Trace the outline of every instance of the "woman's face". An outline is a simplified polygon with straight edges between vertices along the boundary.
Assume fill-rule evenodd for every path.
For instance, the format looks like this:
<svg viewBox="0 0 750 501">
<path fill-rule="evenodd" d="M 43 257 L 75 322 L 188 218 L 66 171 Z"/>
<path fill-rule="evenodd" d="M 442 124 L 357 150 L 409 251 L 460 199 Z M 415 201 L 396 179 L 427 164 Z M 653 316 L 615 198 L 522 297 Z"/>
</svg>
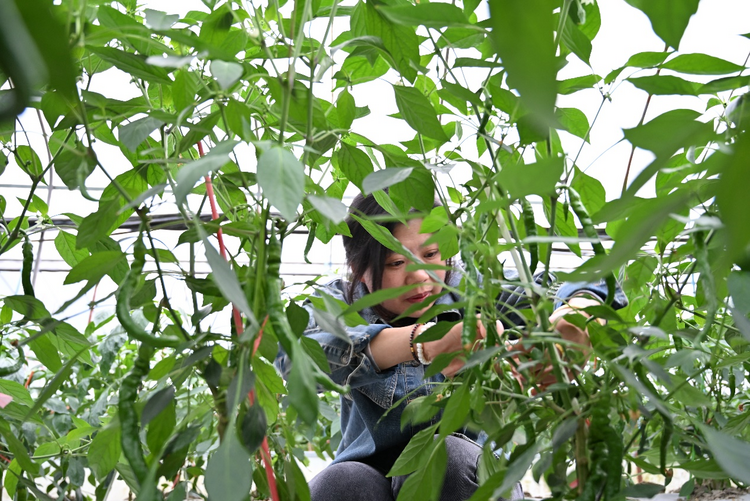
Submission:
<svg viewBox="0 0 750 501">
<path fill-rule="evenodd" d="M 429 296 L 439 294 L 442 290 L 441 285 L 435 283 L 425 270 L 406 271 L 407 266 L 412 263 L 408 258 L 400 254 L 390 253 L 385 261 L 381 288 L 385 289 L 415 284 L 422 284 L 398 297 L 384 301 L 381 306 L 390 312 L 399 315 L 415 304 L 423 301 Z M 422 219 L 411 219 L 407 225 L 399 224 L 393 230 L 394 237 L 407 249 L 426 264 L 446 264 L 441 258 L 438 244 L 434 243 L 423 246 L 432 234 L 419 234 Z M 369 290 L 373 291 L 371 275 L 368 271 L 365 275 L 364 281 Z M 421 309 L 413 312 L 409 316 L 416 318 L 426 311 L 431 304 Z M 435 273 L 443 282 L 447 273 L 443 270 L 436 270 Z"/>
</svg>

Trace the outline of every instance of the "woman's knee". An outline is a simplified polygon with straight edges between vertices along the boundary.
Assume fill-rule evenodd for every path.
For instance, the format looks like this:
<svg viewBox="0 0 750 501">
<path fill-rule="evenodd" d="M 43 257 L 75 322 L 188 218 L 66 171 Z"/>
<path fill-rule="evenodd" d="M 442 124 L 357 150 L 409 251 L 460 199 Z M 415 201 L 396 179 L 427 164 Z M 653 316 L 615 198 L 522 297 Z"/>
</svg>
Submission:
<svg viewBox="0 0 750 501">
<path fill-rule="evenodd" d="M 309 485 L 312 501 L 328 501 L 332 500 L 345 501 L 393 501 L 390 480 L 385 477 L 377 470 L 366 464 L 357 462 L 343 462 L 329 465 L 311 480 Z"/>
</svg>

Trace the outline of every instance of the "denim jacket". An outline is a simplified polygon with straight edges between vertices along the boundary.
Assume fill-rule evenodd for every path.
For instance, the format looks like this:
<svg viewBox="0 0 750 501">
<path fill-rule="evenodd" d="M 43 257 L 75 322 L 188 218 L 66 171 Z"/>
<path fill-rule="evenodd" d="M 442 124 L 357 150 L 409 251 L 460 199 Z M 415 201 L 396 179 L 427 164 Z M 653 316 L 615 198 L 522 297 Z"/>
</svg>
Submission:
<svg viewBox="0 0 750 501">
<path fill-rule="evenodd" d="M 383 455 L 392 463 L 414 434 L 438 420 L 439 414 L 431 422 L 416 427 L 409 425 L 401 430 L 401 416 L 408 403 L 431 392 L 434 385 L 445 380 L 441 374 L 424 378 L 425 367 L 416 361 L 407 362 L 379 371 L 364 352 L 369 342 L 383 330 L 390 326 L 370 308 L 360 311 L 367 325 L 346 328 L 351 344 L 319 327 L 312 314 L 312 304 L 303 305 L 310 312 L 310 319 L 304 335 L 318 341 L 326 355 L 331 368 L 331 378 L 338 384 L 351 386 L 352 392 L 341 396 L 341 426 L 342 438 L 334 462 L 351 461 L 369 462 L 377 457 L 378 464 L 384 464 Z M 557 308 L 574 295 L 585 292 L 604 300 L 608 291 L 603 281 L 595 284 L 580 282 L 551 287 Z M 512 309 L 522 309 L 526 297 L 522 287 L 505 288 L 498 300 L 498 311 L 507 315 L 507 324 L 520 322 L 520 317 L 511 313 Z M 338 279 L 320 287 L 320 291 L 344 302 L 347 282 Z M 289 358 L 283 352 L 276 361 L 285 377 L 291 368 Z M 459 302 L 461 298 L 452 292 L 439 298 L 435 303 L 449 305 Z M 437 318 L 445 320 L 460 320 L 463 311 L 449 309 Z M 614 309 L 624 307 L 628 301 L 618 287 L 613 304 Z M 457 287 L 461 277 L 461 272 L 451 274 L 449 285 Z M 367 292 L 362 283 L 353 298 L 357 299 Z M 399 405 L 391 410 L 393 404 L 400 401 Z"/>
</svg>

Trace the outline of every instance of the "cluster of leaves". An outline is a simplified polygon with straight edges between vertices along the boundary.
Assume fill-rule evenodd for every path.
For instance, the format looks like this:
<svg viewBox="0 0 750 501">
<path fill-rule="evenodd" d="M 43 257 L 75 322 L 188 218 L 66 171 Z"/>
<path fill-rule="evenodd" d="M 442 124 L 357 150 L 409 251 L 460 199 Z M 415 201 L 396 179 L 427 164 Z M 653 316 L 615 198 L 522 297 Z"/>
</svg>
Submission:
<svg viewBox="0 0 750 501">
<path fill-rule="evenodd" d="M 249 7 L 241 2 L 204 0 L 210 13 L 193 11 L 181 16 L 141 8 L 134 2 L 19 0 L 0 4 L 0 51 L 3 87 L 0 168 L 25 172 L 32 184 L 19 216 L 1 221 L 0 256 L 21 245 L 23 294 L 4 297 L 0 321 L 6 365 L 0 393 L 13 398 L 0 412 L 5 490 L 12 496 L 49 499 L 51 490 L 80 497 L 86 480 L 102 500 L 118 474 L 141 499 L 184 499 L 189 490 L 228 501 L 256 498 L 310 499 L 301 468 L 304 447 L 331 454 L 340 438 L 333 395 L 317 396 L 318 388 L 347 392 L 329 379 L 325 354 L 315 341 L 301 336 L 310 316 L 296 298 L 283 308 L 278 267 L 283 239 L 303 225 L 309 233 L 308 247 L 347 232 L 342 199 L 347 188 L 372 193 L 396 220 L 404 220 L 412 208 L 425 215 L 423 231 L 432 233 L 444 257 L 460 257 L 467 269 L 460 288 L 467 311 L 480 310 L 488 325 L 498 316 L 494 303 L 503 284 L 521 284 L 534 298 L 523 340 L 530 346 L 531 362 L 515 360 L 495 332 L 481 351 L 470 354 L 462 376 L 407 406 L 403 423 L 425 424 L 394 467 L 393 474 L 413 473 L 402 491 L 403 498 L 426 499 L 438 493 L 446 460 L 442 437 L 465 426 L 483 429 L 498 448 L 517 444 L 508 458 L 484 455 L 476 500 L 506 492 L 530 466 L 558 498 L 612 499 L 634 491 L 634 467 L 670 478 L 671 468 L 686 468 L 696 478 L 750 483 L 746 368 L 750 361 L 750 293 L 748 199 L 742 192 L 750 179 L 743 162 L 749 147 L 742 99 L 729 94 L 750 84 L 741 66 L 703 54 L 680 54 L 678 44 L 699 0 L 674 4 L 628 0 L 645 13 L 668 48 L 663 52 L 634 54 L 624 67 L 603 78 L 591 73 L 558 82 L 558 70 L 575 57 L 588 64 L 600 23 L 598 4 L 573 0 L 551 0 L 533 8 L 519 0 L 490 0 L 490 18 L 481 20 L 480 2 L 448 3 L 312 0 Z M 700 112 L 673 110 L 623 132 L 632 147 L 651 151 L 655 158 L 617 199 L 607 202 L 601 182 L 581 172 L 557 131 L 588 140 L 593 125 L 579 109 L 555 107 L 557 97 L 592 88 L 608 89 L 624 80 L 654 96 L 703 96 L 721 118 L 706 122 Z M 552 305 L 532 279 L 535 272 L 549 273 L 553 244 L 563 243 L 579 257 L 589 244 L 596 253 L 565 280 L 619 279 L 631 303 L 617 313 L 606 303 L 587 313 L 609 321 L 606 327 L 574 314 L 568 319 L 589 327 L 593 363 L 587 363 L 548 328 Z M 415 132 L 399 144 L 378 144 L 356 131 L 355 122 L 372 111 L 356 104 L 357 90 L 377 79 L 389 79 L 399 118 Z M 32 236 L 55 230 L 54 247 L 70 268 L 64 283 L 84 285 L 54 313 L 36 297 L 31 278 L 35 257 Z M 65 214 L 75 232 L 54 223 L 36 189 L 57 179 L 98 205 L 91 214 Z M 100 284 L 114 284 L 118 315 L 96 316 L 81 333 L 67 316 L 68 307 Z M 184 226 L 178 243 L 191 251 L 187 264 L 156 243 L 157 206 L 172 206 Z M 357 325 L 362 302 L 349 307 L 327 296 L 313 300 L 317 323 L 346 338 L 342 324 Z M 126 101 L 90 90 L 115 70 L 126 73 L 141 96 Z M 37 109 L 46 144 L 35 149 L 14 117 L 25 106 Z M 192 297 L 192 310 L 174 307 L 164 278 L 176 275 Z M 464 183 L 443 188 L 435 180 L 456 164 L 471 170 Z M 530 372 L 540 359 L 552 367 L 559 382 L 542 388 Z M 374 221 L 361 221 L 389 249 L 409 253 Z M 293 362 L 286 383 L 272 364 L 280 343 Z M 109 184 L 96 199 L 85 186 L 96 170 L 108 175 Z M 199 217 L 204 203 L 215 199 L 223 215 L 208 223 Z M 111 145 L 130 167 L 117 174 L 103 151 Z M 196 251 L 203 248 L 212 273 L 204 279 L 196 273 Z M 135 246 L 114 240 L 113 231 L 138 227 Z M 506 280 L 500 253 L 510 254 L 519 278 Z M 208 237 L 229 237 L 229 265 Z M 326 101 L 314 86 L 330 78 L 337 98 Z M 231 333 L 210 328 L 210 320 L 231 315 Z M 597 227 L 604 226 L 613 246 L 605 252 Z M 459 76 L 464 70 L 483 77 L 466 86 Z M 626 77 L 629 68 L 654 70 L 655 75 Z M 655 198 L 637 196 L 647 183 L 655 183 Z M 424 336 L 440 337 L 449 326 L 439 324 Z M 321 39 L 309 36 L 311 25 L 326 27 Z M 26 373 L 25 354 L 39 363 L 34 372 Z M 429 369 L 436 373 L 451 360 L 443 356 Z M 708 83 L 692 82 L 693 75 L 710 75 Z M 535 214 L 530 203 L 541 202 L 545 214 Z M 382 291 L 377 301 L 403 291 Z M 6 199 L 0 195 L 0 214 L 6 214 Z M 475 141 L 477 155 L 461 144 Z M 255 155 L 237 156 L 240 146 Z M 444 207 L 432 210 L 437 195 Z M 35 481 L 44 476 L 46 493 Z"/>
</svg>

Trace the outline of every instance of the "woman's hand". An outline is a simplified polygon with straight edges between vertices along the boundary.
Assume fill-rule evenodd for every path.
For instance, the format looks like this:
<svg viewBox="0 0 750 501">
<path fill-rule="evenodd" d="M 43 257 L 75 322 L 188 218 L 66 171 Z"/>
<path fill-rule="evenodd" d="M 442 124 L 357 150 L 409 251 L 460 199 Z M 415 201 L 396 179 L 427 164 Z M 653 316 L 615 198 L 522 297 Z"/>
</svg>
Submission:
<svg viewBox="0 0 750 501">
<path fill-rule="evenodd" d="M 571 343 L 570 348 L 578 350 L 583 354 L 583 360 L 580 365 L 585 364 L 589 357 L 591 344 L 587 330 L 579 327 L 566 320 L 564 316 L 578 313 L 588 317 L 589 315 L 579 310 L 587 307 L 601 304 L 596 300 L 584 297 L 573 297 L 564 305 L 556 309 L 550 317 L 550 322 L 552 326 L 560 335 L 562 339 Z M 535 365 L 526 369 L 539 389 L 543 391 L 552 384 L 558 382 L 553 372 L 549 355 L 545 350 L 545 355 L 542 361 Z M 524 347 L 523 342 L 518 342 L 509 349 L 521 355 L 527 355 L 534 347 Z M 522 384 L 527 380 L 513 366 L 512 371 L 514 376 Z M 521 356 L 512 356 L 513 361 L 517 364 L 521 364 Z M 567 372 L 570 379 L 574 378 L 574 372 L 568 367 Z M 604 320 L 596 319 L 601 324 L 605 324 Z"/>
<path fill-rule="evenodd" d="M 455 325 L 439 340 L 427 342 L 423 344 L 425 355 L 428 360 L 434 360 L 439 354 L 456 352 L 465 349 L 475 349 L 479 346 L 476 342 L 473 346 L 463 346 L 462 339 L 463 322 L 460 322 Z M 454 358 L 446 368 L 440 372 L 447 377 L 453 377 L 465 364 L 465 359 L 459 355 Z M 486 338 L 487 333 L 486 328 L 479 319 L 480 315 L 476 315 L 478 319 L 476 323 L 477 335 L 477 340 Z M 504 326 L 498 321 L 497 326 L 498 334 L 504 333 Z"/>
</svg>

